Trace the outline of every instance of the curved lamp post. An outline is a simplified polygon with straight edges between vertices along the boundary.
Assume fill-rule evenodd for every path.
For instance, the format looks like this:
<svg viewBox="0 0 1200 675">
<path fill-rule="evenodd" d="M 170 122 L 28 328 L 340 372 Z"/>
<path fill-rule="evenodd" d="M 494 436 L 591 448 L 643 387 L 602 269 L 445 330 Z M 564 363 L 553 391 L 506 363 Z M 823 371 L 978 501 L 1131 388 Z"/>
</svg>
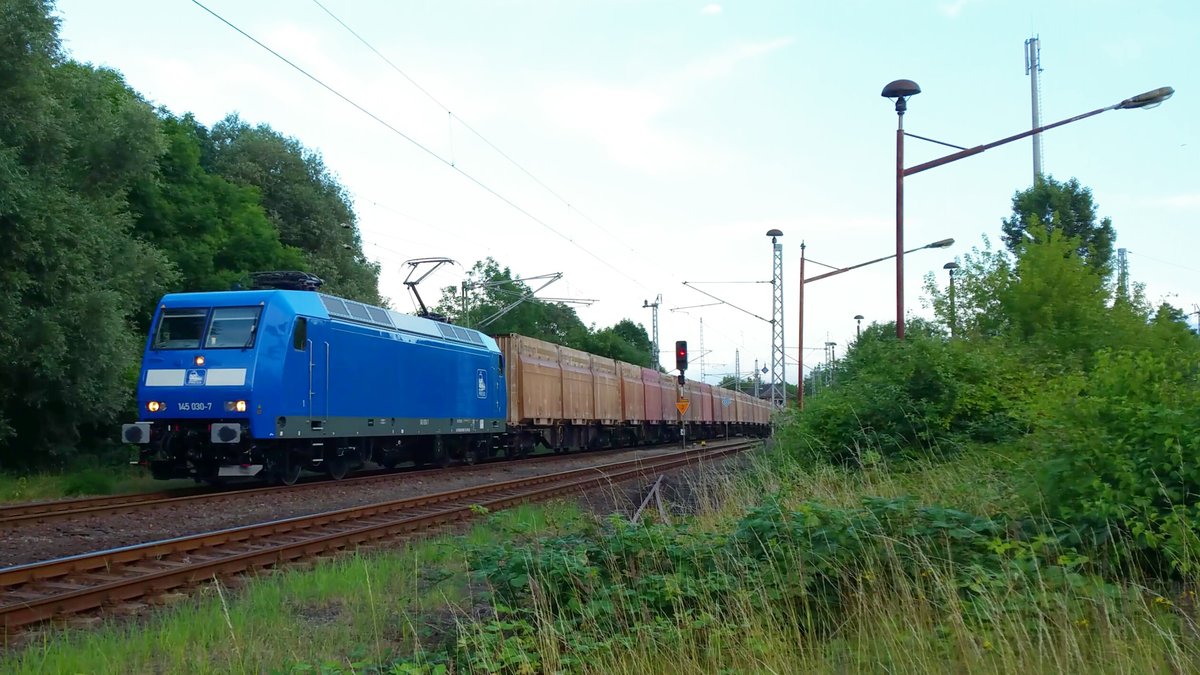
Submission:
<svg viewBox="0 0 1200 675">
<path fill-rule="evenodd" d="M 901 257 L 905 254 L 921 250 L 946 248 L 953 245 L 955 240 L 951 238 L 947 238 L 905 251 L 901 251 L 901 255 L 892 254 L 854 265 L 842 268 L 836 268 L 831 271 L 811 277 L 805 278 L 804 274 L 806 259 L 806 246 L 802 241 L 801 248 L 799 295 L 799 338 L 798 361 L 799 383 L 797 399 L 797 407 L 802 411 L 804 402 L 803 352 L 804 348 L 803 334 L 804 324 L 804 289 L 806 284 L 890 259 L 894 257 Z M 861 320 L 863 316 L 859 315 L 855 319 Z"/>
<path fill-rule="evenodd" d="M 896 135 L 896 244 L 897 273 L 896 302 L 897 307 L 896 330 L 898 339 L 903 339 L 905 330 L 903 279 L 903 183 L 904 177 L 980 153 L 995 147 L 1112 110 L 1156 107 L 1174 94 L 1172 87 L 1163 87 L 1128 98 L 1114 104 L 985 144 L 967 148 L 904 132 L 902 123 L 908 99 L 921 92 L 920 88 L 913 80 L 895 80 L 884 87 L 881 96 L 895 100 L 895 107 L 898 117 L 898 125 Z M 904 136 L 912 137 L 956 148 L 957 152 L 905 169 L 903 163 Z"/>
</svg>

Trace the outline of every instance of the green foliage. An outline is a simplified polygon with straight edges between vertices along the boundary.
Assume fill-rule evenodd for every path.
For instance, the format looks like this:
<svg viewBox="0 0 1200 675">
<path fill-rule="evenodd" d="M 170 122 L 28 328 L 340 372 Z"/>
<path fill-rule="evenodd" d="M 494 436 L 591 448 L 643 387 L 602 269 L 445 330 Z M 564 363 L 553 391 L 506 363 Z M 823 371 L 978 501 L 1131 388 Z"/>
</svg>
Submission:
<svg viewBox="0 0 1200 675">
<path fill-rule="evenodd" d="M 562 303 L 544 302 L 535 297 L 530 286 L 513 275 L 511 270 L 490 257 L 474 264 L 467 274 L 467 291 L 465 302 L 461 288 L 449 287 L 443 289 L 441 299 L 435 311 L 448 317 L 456 323 L 481 330 L 493 335 L 518 334 L 644 366 L 649 366 L 651 345 L 649 337 L 644 328 L 627 318 L 605 329 L 588 328 L 579 318 L 574 309 Z"/>
<path fill-rule="evenodd" d="M 1037 242 L 1019 242 L 1017 260 L 1011 282 L 999 292 L 1002 312 L 1010 320 L 1007 337 L 1033 346 L 1035 350 L 1060 355 L 1087 357 L 1105 342 L 1108 332 L 1106 304 L 1109 298 L 1103 278 L 1086 260 L 1075 255 L 1082 241 L 1065 235 L 1059 229 L 1032 226 L 1031 230 Z"/>
<path fill-rule="evenodd" d="M 324 291 L 372 304 L 381 304 L 378 289 L 379 266 L 365 257 L 350 198 L 346 190 L 328 168 L 319 153 L 303 146 L 299 140 L 281 134 L 265 124 L 251 126 L 236 115 L 230 115 L 216 125 L 206 136 L 207 143 L 202 161 L 206 169 L 238 185 L 253 188 L 267 218 L 283 245 L 301 252 L 304 259 L 278 267 L 282 269 L 299 268 L 315 273 L 325 281 Z"/>
<path fill-rule="evenodd" d="M 116 489 L 116 480 L 112 472 L 99 469 L 87 469 L 69 474 L 64 483 L 64 495 L 68 497 L 90 495 L 106 495 L 114 493 Z"/>
<path fill-rule="evenodd" d="M 1063 237 L 1075 240 L 1074 254 L 1094 271 L 1102 275 L 1107 274 L 1113 251 L 1113 245 L 1116 235 L 1110 218 L 1096 221 L 1096 207 L 1090 189 L 1083 186 L 1074 177 L 1063 184 L 1048 176 L 1042 178 L 1035 186 L 1015 194 L 1012 200 L 1013 215 L 1003 221 L 1002 227 L 1006 246 L 1015 253 L 1025 242 L 1024 233 L 1041 225 Z"/>
<path fill-rule="evenodd" d="M 201 164 L 202 146 L 206 135 L 204 130 L 189 114 L 177 119 L 164 111 L 160 123 L 167 147 L 159 160 L 157 175 L 144 181 L 131 196 L 131 205 L 139 213 L 137 234 L 169 254 L 181 275 L 175 290 L 201 291 L 229 289 L 250 272 L 274 269 L 296 269 L 306 266 L 299 250 L 281 245 L 279 234 L 266 217 L 255 190 L 235 185 L 220 176 L 207 172 Z"/>
<path fill-rule="evenodd" d="M 612 327 L 592 331 L 586 343 L 586 351 L 644 367 L 649 367 L 651 363 L 651 341 L 645 329 L 641 326 L 628 319 L 624 319 Z"/>
<path fill-rule="evenodd" d="M 471 567 L 488 585 L 497 616 L 458 633 L 456 662 L 462 668 L 490 672 L 577 671 L 646 643 L 670 651 L 696 645 L 719 650 L 721 644 L 734 642 L 746 608 L 788 624 L 796 621 L 807 636 L 832 636 L 865 593 L 887 597 L 895 588 L 921 588 L 936 607 L 963 609 L 963 616 L 977 626 L 988 625 L 999 612 L 1035 617 L 1058 592 L 1091 583 L 1082 573 L 1087 559 L 1060 545 L 1054 537 L 1012 538 L 1005 523 L 940 506 L 923 506 L 910 499 L 865 498 L 859 507 L 839 508 L 809 501 L 788 510 L 775 498 L 749 512 L 724 532 L 702 531 L 686 526 L 632 525 L 615 516 L 597 530 L 531 542 L 508 542 L 472 551 Z M 994 603 L 995 597 L 1007 598 L 1003 607 Z"/>
<path fill-rule="evenodd" d="M 160 252 L 128 236 L 131 220 L 124 201 L 131 185 L 149 175 L 158 146 L 154 112 L 111 71 L 65 62 L 58 50 L 56 26 L 43 2 L 7 2 L 2 13 L 7 44 L 17 47 L 2 58 L 5 90 L 0 100 L 0 228 L 7 250 L 0 271 L 0 413 L 0 464 L 19 467 L 45 457 L 49 450 L 75 444 L 81 429 L 118 417 L 131 396 L 125 374 L 135 366 L 139 341 L 130 326 L 134 312 L 173 280 L 173 272 Z"/>
<path fill-rule="evenodd" d="M 905 342 L 896 341 L 891 323 L 867 327 L 839 364 L 838 385 L 808 398 L 798 427 L 805 451 L 818 458 L 856 464 L 871 463 L 871 458 L 906 457 L 953 452 L 963 440 L 994 441 L 1010 437 L 1023 427 L 1021 411 L 1013 399 L 1028 385 L 1013 357 L 1002 350 L 982 350 L 948 339 L 933 326 L 918 320 L 910 323 Z"/>
<path fill-rule="evenodd" d="M 1041 489 L 1049 513 L 1075 528 L 1082 541 L 1156 573 L 1193 573 L 1200 569 L 1200 360 L 1196 349 L 1166 351 L 1104 352 L 1089 375 L 1063 380 L 1046 399 L 1035 443 L 1054 450 L 1045 467 Z"/>
<path fill-rule="evenodd" d="M 232 117 L 210 133 L 190 117 L 155 110 L 114 71 L 73 62 L 62 54 L 50 3 L 38 0 L 0 0 L 0 179 L 0 235 L 6 246 L 0 269 L 0 457 L 0 469 L 43 464 L 110 433 L 122 417 L 130 416 L 140 350 L 155 301 L 167 291 L 227 289 L 248 272 L 266 269 L 309 269 L 330 280 L 329 290 L 376 302 L 378 268 L 364 260 L 345 192 L 314 153 L 262 126 L 252 129 Z"/>
</svg>

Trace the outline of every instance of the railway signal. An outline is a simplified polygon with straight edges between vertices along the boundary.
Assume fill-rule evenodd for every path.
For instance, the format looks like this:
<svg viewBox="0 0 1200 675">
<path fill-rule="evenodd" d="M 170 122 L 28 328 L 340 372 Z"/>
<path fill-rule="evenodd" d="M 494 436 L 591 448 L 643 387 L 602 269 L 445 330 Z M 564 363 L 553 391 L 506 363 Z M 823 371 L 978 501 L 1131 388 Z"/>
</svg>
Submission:
<svg viewBox="0 0 1200 675">
<path fill-rule="evenodd" d="M 676 341 L 676 366 L 681 374 L 687 369 L 688 364 L 687 341 Z"/>
</svg>

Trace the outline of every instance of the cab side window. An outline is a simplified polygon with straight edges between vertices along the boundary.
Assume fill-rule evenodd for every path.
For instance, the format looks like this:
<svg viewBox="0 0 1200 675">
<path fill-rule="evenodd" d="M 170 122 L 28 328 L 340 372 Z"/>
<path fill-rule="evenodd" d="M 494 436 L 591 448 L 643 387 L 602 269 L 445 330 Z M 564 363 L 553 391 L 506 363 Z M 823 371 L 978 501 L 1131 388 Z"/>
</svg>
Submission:
<svg viewBox="0 0 1200 675">
<path fill-rule="evenodd" d="M 302 351 L 305 349 L 307 340 L 307 320 L 303 317 L 298 317 L 295 322 L 293 337 L 293 349 Z"/>
</svg>

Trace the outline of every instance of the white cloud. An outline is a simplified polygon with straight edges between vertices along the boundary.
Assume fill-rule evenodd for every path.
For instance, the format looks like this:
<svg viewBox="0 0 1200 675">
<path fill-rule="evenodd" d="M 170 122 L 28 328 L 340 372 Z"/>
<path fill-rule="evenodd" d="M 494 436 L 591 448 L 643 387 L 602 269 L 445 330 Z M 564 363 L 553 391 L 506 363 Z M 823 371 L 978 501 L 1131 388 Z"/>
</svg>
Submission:
<svg viewBox="0 0 1200 675">
<path fill-rule="evenodd" d="M 1133 38 L 1120 39 L 1122 40 L 1106 41 L 1103 46 L 1104 50 L 1114 61 L 1125 62 L 1140 59 L 1143 54 L 1143 48 L 1140 40 Z"/>
<path fill-rule="evenodd" d="M 792 37 L 785 37 L 760 42 L 741 44 L 705 59 L 687 69 L 685 77 L 699 79 L 712 79 L 728 75 L 740 64 L 786 47 L 792 45 L 796 39 Z"/>
<path fill-rule="evenodd" d="M 654 175 L 675 171 L 698 171 L 719 162 L 715 151 L 700 142 L 663 128 L 658 121 L 677 106 L 698 83 L 727 76 L 740 64 L 793 44 L 795 38 L 787 37 L 760 42 L 737 45 L 647 84 L 631 86 L 602 83 L 564 83 L 545 90 L 541 97 L 542 107 L 552 124 L 565 130 L 592 139 L 616 163 Z"/>
<path fill-rule="evenodd" d="M 589 84 L 564 84 L 546 91 L 542 98 L 543 106 L 551 120 L 562 128 L 593 139 L 614 162 L 651 174 L 682 169 L 701 161 L 704 153 L 679 136 L 655 127 L 655 120 L 670 106 L 668 98 L 651 87 L 626 87 L 593 83 Z"/>
<path fill-rule="evenodd" d="M 950 2 L 946 2 L 939 5 L 939 10 L 944 15 L 951 18 L 955 18 L 960 15 L 964 8 L 969 4 L 973 3 L 976 0 L 953 0 Z"/>
<path fill-rule="evenodd" d="M 1175 195 L 1158 200 L 1160 204 L 1170 207 L 1182 209 L 1195 209 L 1200 208 L 1200 193 L 1189 193 L 1186 194 Z"/>
<path fill-rule="evenodd" d="M 722 12 L 722 6 L 716 3 L 709 3 L 702 8 L 701 13 L 705 15 L 714 15 L 718 14 Z"/>
</svg>

